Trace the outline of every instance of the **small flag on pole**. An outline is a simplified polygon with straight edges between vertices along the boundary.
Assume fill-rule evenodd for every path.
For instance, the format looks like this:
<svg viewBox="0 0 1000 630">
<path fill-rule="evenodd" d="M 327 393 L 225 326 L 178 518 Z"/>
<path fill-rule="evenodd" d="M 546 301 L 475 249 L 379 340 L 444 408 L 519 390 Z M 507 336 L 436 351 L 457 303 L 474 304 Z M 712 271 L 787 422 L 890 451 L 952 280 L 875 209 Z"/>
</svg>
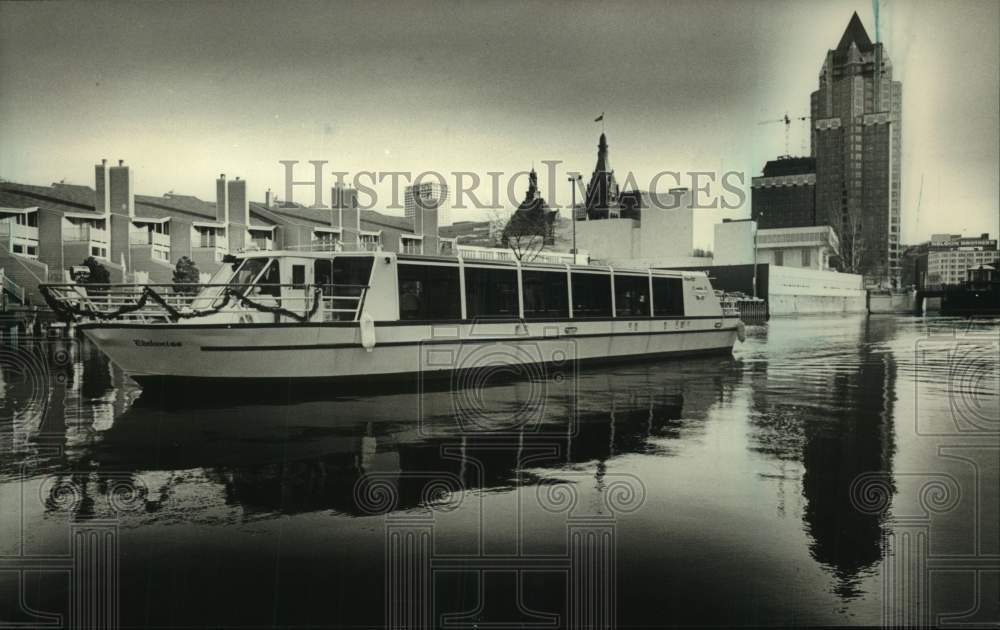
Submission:
<svg viewBox="0 0 1000 630">
<path fill-rule="evenodd" d="M 594 122 L 599 122 L 603 121 L 604 117 L 604 112 L 602 112 L 602 114 L 596 118 L 595 118 Z"/>
</svg>

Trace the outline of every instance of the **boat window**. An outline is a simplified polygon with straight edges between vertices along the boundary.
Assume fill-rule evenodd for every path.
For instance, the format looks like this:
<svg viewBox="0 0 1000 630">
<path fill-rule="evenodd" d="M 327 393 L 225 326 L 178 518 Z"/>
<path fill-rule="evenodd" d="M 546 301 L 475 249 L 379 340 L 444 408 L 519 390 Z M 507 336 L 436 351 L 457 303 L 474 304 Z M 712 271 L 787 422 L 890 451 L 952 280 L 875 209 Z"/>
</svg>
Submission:
<svg viewBox="0 0 1000 630">
<path fill-rule="evenodd" d="M 683 291 L 682 280 L 678 278 L 653 277 L 653 299 L 655 316 L 683 316 L 684 312 L 683 303 Z"/>
<path fill-rule="evenodd" d="M 272 259 L 256 284 L 257 295 L 269 295 L 276 298 L 280 297 L 281 286 L 280 268 L 278 259 Z"/>
<path fill-rule="evenodd" d="M 338 256 L 333 259 L 332 266 L 332 276 L 333 284 L 340 285 L 356 285 L 365 286 L 369 284 L 374 257 L 370 256 Z"/>
<path fill-rule="evenodd" d="M 649 304 L 649 278 L 645 276 L 616 275 L 614 279 L 615 289 L 615 308 L 617 317 L 642 316 L 646 317 L 650 315 Z"/>
<path fill-rule="evenodd" d="M 398 269 L 400 320 L 456 320 L 461 318 L 460 290 L 460 280 L 458 267 L 451 266 L 414 265 L 400 263 Z"/>
<path fill-rule="evenodd" d="M 572 278 L 573 312 L 575 318 L 584 317 L 611 317 L 611 280 L 609 275 L 573 272 Z"/>
<path fill-rule="evenodd" d="M 292 283 L 295 288 L 303 288 L 305 285 L 306 270 L 305 265 L 297 264 L 292 266 Z"/>
<path fill-rule="evenodd" d="M 374 258 L 370 256 L 338 256 L 332 260 L 326 259 L 316 260 L 314 268 L 314 281 L 316 285 L 322 288 L 324 295 L 331 296 L 335 293 L 339 296 L 359 296 L 364 287 L 369 284 Z"/>
<path fill-rule="evenodd" d="M 229 283 L 242 293 L 247 289 L 260 274 L 268 260 L 265 258 L 250 258 L 244 260 Z"/>
<path fill-rule="evenodd" d="M 466 305 L 468 318 L 518 318 L 517 272 L 513 269 L 465 268 Z"/>
<path fill-rule="evenodd" d="M 568 307 L 568 285 L 566 272 L 523 270 L 522 275 L 522 282 L 525 319 L 556 318 L 567 318 L 569 314 Z"/>
</svg>

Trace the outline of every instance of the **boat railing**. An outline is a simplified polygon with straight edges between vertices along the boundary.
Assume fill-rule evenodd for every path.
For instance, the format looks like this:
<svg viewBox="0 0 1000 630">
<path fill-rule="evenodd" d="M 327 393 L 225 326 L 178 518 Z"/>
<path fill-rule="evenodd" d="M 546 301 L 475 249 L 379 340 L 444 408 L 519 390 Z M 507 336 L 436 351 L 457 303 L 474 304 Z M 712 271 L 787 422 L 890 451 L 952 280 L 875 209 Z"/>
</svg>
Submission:
<svg viewBox="0 0 1000 630">
<path fill-rule="evenodd" d="M 715 292 L 719 299 L 725 317 L 738 316 L 745 324 L 762 324 L 767 322 L 767 304 L 763 299 L 749 296 L 741 292 L 724 292 L 717 289 Z"/>
<path fill-rule="evenodd" d="M 368 289 L 368 285 L 334 284 L 307 285 L 301 284 L 88 284 L 43 284 L 50 307 L 79 321 L 126 321 L 142 323 L 161 323 L 207 316 L 227 308 L 231 311 L 273 313 L 276 321 L 292 320 L 303 321 L 356 321 L 360 319 Z"/>
</svg>

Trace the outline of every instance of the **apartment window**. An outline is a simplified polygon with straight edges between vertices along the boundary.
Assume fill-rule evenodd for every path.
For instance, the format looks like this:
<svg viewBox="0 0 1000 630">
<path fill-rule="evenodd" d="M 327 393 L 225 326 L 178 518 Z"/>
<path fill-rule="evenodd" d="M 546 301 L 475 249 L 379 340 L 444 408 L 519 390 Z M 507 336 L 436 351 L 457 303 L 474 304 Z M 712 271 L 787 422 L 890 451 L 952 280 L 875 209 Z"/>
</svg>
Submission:
<svg viewBox="0 0 1000 630">
<path fill-rule="evenodd" d="M 673 278 L 653 277 L 653 286 L 654 316 L 680 316 L 684 315 L 683 302 L 683 289 L 682 278 Z"/>
<path fill-rule="evenodd" d="M 517 275 L 515 269 L 499 269 L 466 267 L 465 272 L 465 282 L 467 315 L 470 319 L 477 318 L 518 318 Z"/>
<path fill-rule="evenodd" d="M 323 251 L 333 251 L 339 249 L 338 245 L 341 241 L 341 237 L 339 233 L 323 232 L 314 232 L 312 241 L 316 245 L 316 249 Z"/>
<path fill-rule="evenodd" d="M 558 318 L 568 318 L 568 286 L 566 272 L 525 270 L 522 274 L 522 282 L 525 319 Z"/>
<path fill-rule="evenodd" d="M 636 276 L 616 275 L 614 279 L 615 291 L 615 308 L 617 317 L 642 316 L 646 317 L 650 316 L 649 305 L 649 278 L 645 276 Z"/>
<path fill-rule="evenodd" d="M 811 250 L 807 248 L 803 248 L 801 252 L 802 267 L 809 267 L 811 264 Z"/>
<path fill-rule="evenodd" d="M 459 320 L 461 316 L 459 269 L 453 266 L 414 265 L 399 263 L 398 268 L 400 320 Z"/>
<path fill-rule="evenodd" d="M 773 255 L 774 257 L 774 264 L 777 266 L 783 266 L 783 251 L 775 250 Z"/>
<path fill-rule="evenodd" d="M 611 317 L 611 281 L 609 275 L 601 274 L 573 272 L 572 278 L 573 312 L 575 318 L 598 317 Z"/>
<path fill-rule="evenodd" d="M 422 239 L 417 239 L 401 237 L 401 252 L 407 254 L 421 254 L 423 249 Z"/>
<path fill-rule="evenodd" d="M 360 234 L 359 241 L 362 248 L 367 251 L 381 251 L 382 247 L 381 238 L 380 234 Z"/>
</svg>

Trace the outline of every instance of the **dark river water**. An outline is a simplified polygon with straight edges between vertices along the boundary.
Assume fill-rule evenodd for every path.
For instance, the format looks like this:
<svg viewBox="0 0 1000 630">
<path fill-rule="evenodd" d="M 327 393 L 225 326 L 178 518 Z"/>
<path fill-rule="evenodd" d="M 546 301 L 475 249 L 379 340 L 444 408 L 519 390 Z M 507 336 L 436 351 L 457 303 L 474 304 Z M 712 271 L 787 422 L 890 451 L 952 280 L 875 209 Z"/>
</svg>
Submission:
<svg viewBox="0 0 1000 630">
<path fill-rule="evenodd" d="M 6 339 L 0 351 L 0 622 L 70 624 L 100 619 L 119 626 L 252 627 L 286 626 L 571 627 L 605 623 L 625 627 L 769 625 L 996 623 L 1000 585 L 1000 512 L 997 496 L 1000 437 L 1000 321 L 888 317 L 782 318 L 755 329 L 732 357 L 577 369 L 569 364 L 538 378 L 401 387 L 392 392 L 334 392 L 274 400 L 252 391 L 218 400 L 181 393 L 146 395 L 93 347 L 79 341 Z"/>
</svg>

